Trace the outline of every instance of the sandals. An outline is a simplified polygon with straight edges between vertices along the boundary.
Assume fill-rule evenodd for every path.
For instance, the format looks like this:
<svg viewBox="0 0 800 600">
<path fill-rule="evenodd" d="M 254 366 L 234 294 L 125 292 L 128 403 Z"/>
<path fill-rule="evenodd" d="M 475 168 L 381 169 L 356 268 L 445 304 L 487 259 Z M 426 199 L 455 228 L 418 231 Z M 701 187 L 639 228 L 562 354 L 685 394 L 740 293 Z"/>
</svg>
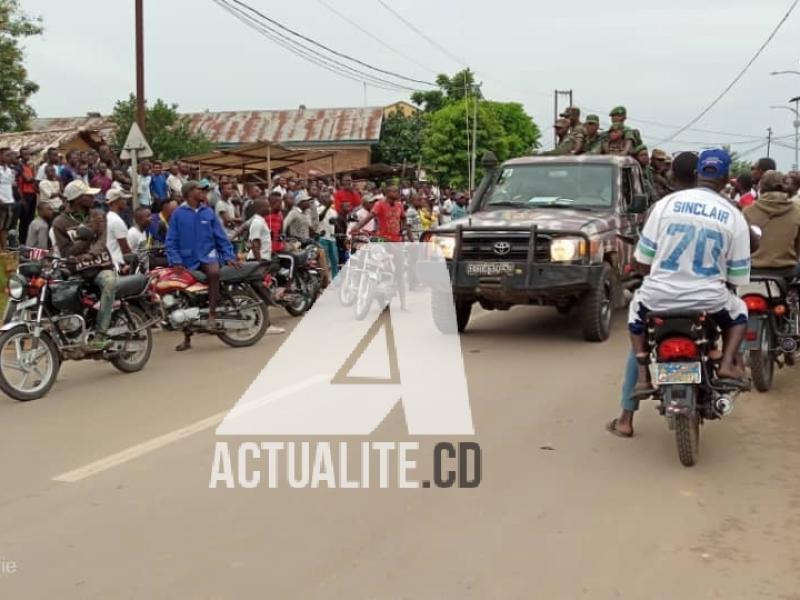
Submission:
<svg viewBox="0 0 800 600">
<path fill-rule="evenodd" d="M 623 438 L 633 438 L 633 432 L 627 433 L 617 430 L 618 419 L 614 417 L 610 422 L 606 424 L 606 430 L 610 433 L 618 437 Z"/>
</svg>

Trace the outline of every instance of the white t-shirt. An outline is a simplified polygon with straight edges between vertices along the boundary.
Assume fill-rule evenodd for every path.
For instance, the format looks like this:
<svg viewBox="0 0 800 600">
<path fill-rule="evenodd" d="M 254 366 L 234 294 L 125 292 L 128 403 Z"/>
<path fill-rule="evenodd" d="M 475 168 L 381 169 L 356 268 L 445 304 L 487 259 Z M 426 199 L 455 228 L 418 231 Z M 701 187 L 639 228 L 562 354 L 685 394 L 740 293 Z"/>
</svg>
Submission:
<svg viewBox="0 0 800 600">
<path fill-rule="evenodd" d="M 271 238 L 269 226 L 264 218 L 260 215 L 254 215 L 250 223 L 248 241 L 260 240 L 261 244 L 260 252 L 262 260 L 266 260 L 271 258 Z M 248 252 L 247 258 L 253 260 L 255 256 L 252 250 Z"/>
<path fill-rule="evenodd" d="M 120 238 L 127 240 L 128 228 L 121 217 L 113 211 L 107 212 L 107 247 L 115 265 L 119 266 L 124 264 L 123 252 L 118 242 Z"/>
<path fill-rule="evenodd" d="M 53 207 L 57 211 L 63 203 L 62 199 L 57 196 L 53 197 L 53 194 L 59 194 L 61 190 L 60 183 L 58 180 L 53 181 L 46 179 L 39 181 L 39 201 L 46 203 Z"/>
<path fill-rule="evenodd" d="M 743 215 L 726 199 L 710 190 L 698 188 L 676 192 L 662 199 L 655 204 L 642 232 L 635 256 L 636 260 L 652 267 L 637 294 L 637 299 L 651 311 L 688 310 L 717 312 L 728 308 L 731 293 L 726 286 L 726 282 L 736 285 L 747 285 L 750 275 L 750 243 L 749 228 Z"/>
<path fill-rule="evenodd" d="M 220 197 L 214 207 L 215 213 L 219 219 L 219 221 L 230 238 L 235 230 L 227 226 L 223 218 L 223 214 L 230 220 L 235 218 L 235 209 L 233 205 Z"/>
<path fill-rule="evenodd" d="M 319 203 L 318 207 L 319 221 L 319 225 L 318 229 L 321 236 L 328 239 L 334 239 L 335 235 L 335 226 L 329 222 L 333 219 L 338 219 L 338 214 L 332 206 L 326 211 L 325 206 Z M 325 213 L 324 217 L 322 216 L 323 212 Z"/>
<path fill-rule="evenodd" d="M 128 244 L 132 252 L 136 252 L 140 245 L 147 240 L 147 234 L 139 229 L 139 227 L 135 225 L 128 229 L 127 238 Z"/>
<path fill-rule="evenodd" d="M 184 181 L 181 177 L 176 175 L 170 174 L 167 179 L 167 185 L 169 189 L 171 194 L 175 194 L 180 197 L 181 196 L 182 188 Z"/>
<path fill-rule="evenodd" d="M 13 193 L 13 182 L 15 178 L 15 171 L 7 166 L 0 166 L 0 202 L 7 204 L 11 204 L 14 202 Z"/>
</svg>

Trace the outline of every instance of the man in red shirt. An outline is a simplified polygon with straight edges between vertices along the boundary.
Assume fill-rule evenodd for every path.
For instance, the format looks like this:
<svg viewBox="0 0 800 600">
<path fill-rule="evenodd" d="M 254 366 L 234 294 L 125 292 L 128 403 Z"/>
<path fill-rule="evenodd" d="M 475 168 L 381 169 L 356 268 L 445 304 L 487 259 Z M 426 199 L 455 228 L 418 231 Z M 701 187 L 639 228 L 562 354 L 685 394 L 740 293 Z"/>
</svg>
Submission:
<svg viewBox="0 0 800 600">
<path fill-rule="evenodd" d="M 354 235 L 373 219 L 377 221 L 377 236 L 388 242 L 403 242 L 403 233 L 405 229 L 405 212 L 400 199 L 400 192 L 397 186 L 389 186 L 386 190 L 386 197 L 376 202 L 370 213 L 357 224 L 353 232 Z M 389 247 L 394 259 L 394 269 L 402 310 L 406 308 L 405 269 L 405 257 L 403 249 L 399 244 L 391 244 Z"/>
<path fill-rule="evenodd" d="M 361 203 L 361 196 L 353 187 L 353 183 L 352 179 L 349 175 L 345 175 L 342 180 L 342 188 L 336 191 L 334 195 L 334 208 L 339 215 L 345 215 L 358 208 Z"/>
<path fill-rule="evenodd" d="M 270 231 L 272 243 L 272 253 L 284 251 L 284 243 L 281 238 L 283 229 L 282 193 L 278 192 L 273 192 L 269 194 L 270 213 L 266 216 L 266 221 Z"/>
<path fill-rule="evenodd" d="M 752 176 L 748 173 L 743 173 L 736 178 L 736 188 L 739 195 L 738 203 L 740 208 L 745 208 L 755 202 L 756 197 L 753 191 L 753 181 Z"/>
</svg>

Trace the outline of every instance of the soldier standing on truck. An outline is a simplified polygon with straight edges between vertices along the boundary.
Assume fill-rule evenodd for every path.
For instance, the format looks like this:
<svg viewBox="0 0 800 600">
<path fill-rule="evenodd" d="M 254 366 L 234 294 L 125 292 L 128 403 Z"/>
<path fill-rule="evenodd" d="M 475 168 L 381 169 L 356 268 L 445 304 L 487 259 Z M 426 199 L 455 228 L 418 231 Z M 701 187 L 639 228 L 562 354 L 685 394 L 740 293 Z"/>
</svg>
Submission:
<svg viewBox="0 0 800 600">
<path fill-rule="evenodd" d="M 557 141 L 556 147 L 551 151 L 543 153 L 545 155 L 566 155 L 574 153 L 575 145 L 575 141 L 570 131 L 570 121 L 565 118 L 560 118 L 555 121 L 554 128 L 556 133 Z"/>
<path fill-rule="evenodd" d="M 626 156 L 630 154 L 631 148 L 631 141 L 624 138 L 624 125 L 620 123 L 612 123 L 608 130 L 606 139 L 602 142 L 599 154 L 605 154 Z"/>
<path fill-rule="evenodd" d="M 624 139 L 630 142 L 631 148 L 630 146 L 629 153 L 633 150 L 632 149 L 643 144 L 643 141 L 639 130 L 630 128 L 625 125 L 625 123 L 627 116 L 627 109 L 623 106 L 617 106 L 610 111 L 609 115 L 613 123 L 621 123 L 624 128 Z"/>
<path fill-rule="evenodd" d="M 583 151 L 588 154 L 599 154 L 603 138 L 599 131 L 600 121 L 598 115 L 591 114 L 586 117 L 583 127 L 585 134 Z"/>
<path fill-rule="evenodd" d="M 572 106 L 566 109 L 560 116 L 568 120 L 570 124 L 569 133 L 573 140 L 574 144 L 571 154 L 582 154 L 586 151 L 585 144 L 585 130 L 580 121 L 580 109 Z"/>
</svg>

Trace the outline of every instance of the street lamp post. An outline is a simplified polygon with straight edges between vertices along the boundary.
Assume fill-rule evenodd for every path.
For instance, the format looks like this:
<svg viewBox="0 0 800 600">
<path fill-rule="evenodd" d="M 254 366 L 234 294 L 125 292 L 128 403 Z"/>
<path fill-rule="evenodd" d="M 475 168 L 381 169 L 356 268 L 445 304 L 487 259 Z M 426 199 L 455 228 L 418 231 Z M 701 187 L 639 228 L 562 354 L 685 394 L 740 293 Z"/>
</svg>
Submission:
<svg viewBox="0 0 800 600">
<path fill-rule="evenodd" d="M 800 96 L 788 100 L 789 102 L 794 103 L 794 107 L 788 106 L 770 106 L 771 109 L 779 109 L 788 110 L 793 113 L 795 118 L 793 122 L 795 133 L 795 152 L 794 163 L 792 169 L 794 170 L 798 170 L 800 162 Z"/>
</svg>

